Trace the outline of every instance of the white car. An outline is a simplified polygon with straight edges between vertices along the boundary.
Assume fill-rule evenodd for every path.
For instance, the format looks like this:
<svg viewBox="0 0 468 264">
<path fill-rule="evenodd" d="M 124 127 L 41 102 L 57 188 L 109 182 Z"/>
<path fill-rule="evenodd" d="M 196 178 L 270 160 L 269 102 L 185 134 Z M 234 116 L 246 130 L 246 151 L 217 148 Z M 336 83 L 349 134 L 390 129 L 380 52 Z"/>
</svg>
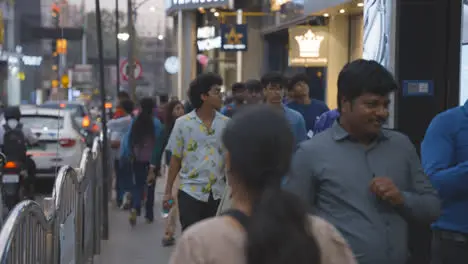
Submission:
<svg viewBox="0 0 468 264">
<path fill-rule="evenodd" d="M 28 153 L 36 163 L 36 177 L 55 177 L 59 168 L 64 165 L 69 165 L 73 167 L 78 167 L 83 151 L 86 147 L 85 139 L 78 131 L 79 128 L 73 116 L 72 111 L 63 109 L 27 108 L 21 108 L 21 123 L 26 127 L 31 129 L 33 133 L 39 138 L 39 144 L 28 149 Z"/>
</svg>

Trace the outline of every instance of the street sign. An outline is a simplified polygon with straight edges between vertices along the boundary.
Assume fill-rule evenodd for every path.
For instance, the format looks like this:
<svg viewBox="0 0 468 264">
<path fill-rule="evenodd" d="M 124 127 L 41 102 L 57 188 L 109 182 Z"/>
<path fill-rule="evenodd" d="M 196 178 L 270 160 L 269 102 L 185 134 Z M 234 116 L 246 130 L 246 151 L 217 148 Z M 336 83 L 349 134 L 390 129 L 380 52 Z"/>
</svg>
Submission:
<svg viewBox="0 0 468 264">
<path fill-rule="evenodd" d="M 89 64 L 78 64 L 74 66 L 73 75 L 73 79 L 75 83 L 83 84 L 84 83 L 92 83 L 93 71 L 93 66 Z"/>
<path fill-rule="evenodd" d="M 130 69 L 127 58 L 126 60 L 123 60 L 120 66 L 120 72 L 122 76 L 125 81 L 128 81 L 129 77 L 129 71 Z M 137 60 L 135 60 L 134 73 L 134 78 L 137 79 L 141 78 L 143 72 L 141 63 Z"/>
</svg>

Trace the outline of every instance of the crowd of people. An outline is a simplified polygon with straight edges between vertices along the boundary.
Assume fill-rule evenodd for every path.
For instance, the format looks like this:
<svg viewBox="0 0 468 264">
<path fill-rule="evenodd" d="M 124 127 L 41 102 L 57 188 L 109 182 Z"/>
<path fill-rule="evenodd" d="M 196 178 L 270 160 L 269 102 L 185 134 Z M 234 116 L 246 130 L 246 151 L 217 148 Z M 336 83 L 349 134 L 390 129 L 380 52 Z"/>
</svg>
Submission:
<svg viewBox="0 0 468 264">
<path fill-rule="evenodd" d="M 119 116 L 109 122 L 111 145 L 115 150 L 117 206 L 129 210 L 129 223 L 135 226 L 144 201 L 146 222 L 151 223 L 154 219 L 153 207 L 156 178 L 163 175 L 165 182 L 162 209 L 168 213 L 162 246 L 176 245 L 171 259 L 172 264 L 232 264 L 281 264 L 292 263 L 353 264 L 455 264 L 468 263 L 468 190 L 466 137 L 468 130 L 465 124 L 468 105 L 447 111 L 434 118 L 422 145 L 422 165 L 415 147 L 408 137 L 396 131 L 383 128 L 389 116 L 390 95 L 398 86 L 393 76 L 376 61 L 360 59 L 345 65 L 338 76 L 337 109 L 330 110 L 324 102 L 310 97 L 307 76 L 300 74 L 287 78 L 276 72 L 266 74 L 258 80 L 251 80 L 231 85 L 232 100 L 223 104 L 222 79 L 217 73 L 205 73 L 198 76 L 188 86 L 188 101 L 182 102 L 175 97 L 158 109 L 153 99 L 144 97 L 139 103 L 138 112 L 126 93 L 119 94 Z M 413 229 L 427 229 L 432 224 L 433 237 L 425 240 L 411 238 Z M 178 222 L 182 230 L 181 238 L 175 238 Z"/>
</svg>

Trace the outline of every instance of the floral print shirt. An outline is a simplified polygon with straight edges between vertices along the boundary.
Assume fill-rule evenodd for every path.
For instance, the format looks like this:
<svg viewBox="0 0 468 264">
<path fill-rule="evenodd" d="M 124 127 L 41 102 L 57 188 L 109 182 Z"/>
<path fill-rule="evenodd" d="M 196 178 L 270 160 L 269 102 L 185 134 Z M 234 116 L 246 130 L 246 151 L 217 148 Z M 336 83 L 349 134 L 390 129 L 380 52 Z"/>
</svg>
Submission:
<svg viewBox="0 0 468 264">
<path fill-rule="evenodd" d="M 225 188 L 224 165 L 224 152 L 221 140 L 221 135 L 229 119 L 229 118 L 217 112 L 210 128 L 207 127 L 197 115 L 194 110 L 176 120 L 174 127 L 169 139 L 166 149 L 171 151 L 173 156 L 181 158 L 181 169 L 179 173 L 180 179 L 180 189 L 196 199 L 207 203 L 211 192 L 215 200 L 221 199 Z"/>
</svg>

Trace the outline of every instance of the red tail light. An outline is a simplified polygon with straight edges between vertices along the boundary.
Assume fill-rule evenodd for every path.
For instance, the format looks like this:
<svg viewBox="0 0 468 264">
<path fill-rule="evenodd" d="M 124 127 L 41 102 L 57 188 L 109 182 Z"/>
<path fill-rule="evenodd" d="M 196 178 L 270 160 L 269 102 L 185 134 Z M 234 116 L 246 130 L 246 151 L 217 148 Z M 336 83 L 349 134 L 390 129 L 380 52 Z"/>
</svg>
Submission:
<svg viewBox="0 0 468 264">
<path fill-rule="evenodd" d="M 98 125 L 95 124 L 93 125 L 91 130 L 93 130 L 91 131 L 95 133 L 99 132 L 99 128 Z"/>
<path fill-rule="evenodd" d="M 82 121 L 82 125 L 84 128 L 88 128 L 89 127 L 91 122 L 90 121 L 89 117 L 87 116 L 85 116 Z"/>
<path fill-rule="evenodd" d="M 14 162 L 8 161 L 10 162 L 7 162 L 4 166 L 5 169 L 13 169 L 17 168 L 17 164 Z"/>
<path fill-rule="evenodd" d="M 73 147 L 76 143 L 77 142 L 73 139 L 66 138 L 64 139 L 60 139 L 59 142 L 60 146 L 63 147 Z"/>
</svg>

